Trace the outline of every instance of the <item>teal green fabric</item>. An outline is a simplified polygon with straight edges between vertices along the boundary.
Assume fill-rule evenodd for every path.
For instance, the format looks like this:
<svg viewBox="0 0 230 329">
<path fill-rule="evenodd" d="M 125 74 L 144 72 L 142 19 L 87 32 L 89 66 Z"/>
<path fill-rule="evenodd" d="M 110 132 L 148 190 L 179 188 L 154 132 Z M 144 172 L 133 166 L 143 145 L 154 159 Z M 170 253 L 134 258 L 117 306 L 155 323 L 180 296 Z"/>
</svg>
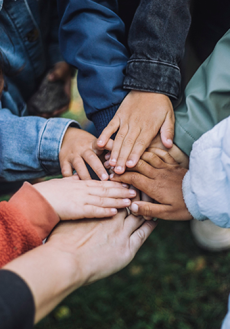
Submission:
<svg viewBox="0 0 230 329">
<path fill-rule="evenodd" d="M 191 151 L 193 143 L 203 134 L 212 128 L 218 123 L 230 115 L 230 29 L 221 39 L 217 44 L 213 52 L 201 66 L 194 75 L 186 87 L 184 97 L 180 105 L 175 110 L 175 116 L 176 120 L 175 127 L 175 134 L 174 143 L 184 152 L 189 155 Z"/>
</svg>

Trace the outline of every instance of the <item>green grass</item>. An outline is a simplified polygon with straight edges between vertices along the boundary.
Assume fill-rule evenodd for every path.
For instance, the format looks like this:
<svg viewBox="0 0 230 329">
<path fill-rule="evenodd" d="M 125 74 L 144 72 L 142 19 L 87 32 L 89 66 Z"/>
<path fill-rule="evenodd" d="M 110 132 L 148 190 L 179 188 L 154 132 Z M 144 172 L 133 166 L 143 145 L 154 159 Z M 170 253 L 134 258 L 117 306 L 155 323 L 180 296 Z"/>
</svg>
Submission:
<svg viewBox="0 0 230 329">
<path fill-rule="evenodd" d="M 118 274 L 89 286 L 79 289 L 62 302 L 52 313 L 37 325 L 35 329 L 92 329 L 164 329 L 215 329 L 219 328 L 227 310 L 227 300 L 230 289 L 230 273 L 229 269 L 230 257 L 230 252 L 212 253 L 201 251 L 193 241 L 188 222 L 168 222 L 160 221 L 157 228 L 138 253 L 136 257 L 129 266 Z"/>
</svg>

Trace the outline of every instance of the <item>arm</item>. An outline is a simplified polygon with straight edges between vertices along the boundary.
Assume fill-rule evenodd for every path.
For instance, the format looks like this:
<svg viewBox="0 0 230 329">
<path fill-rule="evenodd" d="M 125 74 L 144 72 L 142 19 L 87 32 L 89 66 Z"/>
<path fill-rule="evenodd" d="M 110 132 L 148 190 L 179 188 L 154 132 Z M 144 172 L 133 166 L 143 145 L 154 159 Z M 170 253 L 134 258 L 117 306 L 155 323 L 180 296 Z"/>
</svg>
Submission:
<svg viewBox="0 0 230 329">
<path fill-rule="evenodd" d="M 10 110 L 1 106 L 1 101 L 0 103 L 0 181 L 6 181 L 27 180 L 54 174 L 60 173 L 59 154 L 63 137 L 67 129 L 71 124 L 78 127 L 78 124 L 70 120 L 61 118 L 56 118 L 47 120 L 39 117 L 19 117 L 12 114 Z"/>
<path fill-rule="evenodd" d="M 104 146 L 110 136 L 118 130 L 111 156 L 110 165 L 116 168 L 113 170 L 118 174 L 122 174 L 126 167 L 131 168 L 135 166 L 140 157 L 149 145 L 154 137 L 160 132 L 161 138 L 165 147 L 172 148 L 174 129 L 174 116 L 173 107 L 170 98 L 178 98 L 180 90 L 180 82 L 181 78 L 179 64 L 183 57 L 185 41 L 190 24 L 189 1 L 150 1 L 142 0 L 134 16 L 129 35 L 129 47 L 131 52 L 131 56 L 126 67 L 126 75 L 123 86 L 131 91 L 126 97 L 119 108 L 114 117 L 99 137 L 98 145 Z"/>
<path fill-rule="evenodd" d="M 127 265 L 132 259 L 140 247 L 155 227 L 156 223 L 151 222 L 147 223 L 131 215 L 125 219 L 125 212 L 121 211 L 111 220 L 107 220 L 99 221 L 91 220 L 72 223 L 71 222 L 60 225 L 52 234 L 48 242 L 44 245 L 37 248 L 18 258 L 5 266 L 4 269 L 11 271 L 20 277 L 25 281 L 32 293 L 34 299 L 35 309 L 35 323 L 46 315 L 63 299 L 74 290 L 85 284 L 88 284 L 108 276 L 118 271 Z M 14 315 L 17 310 L 12 309 L 11 311 Z M 1 322 L 1 328 L 5 328 Z"/>
<path fill-rule="evenodd" d="M 185 153 L 189 155 L 192 149 L 192 144 L 202 136 L 206 132 L 214 127 L 218 123 L 230 115 L 230 100 L 229 96 L 230 84 L 230 67 L 229 63 L 230 41 L 230 29 L 217 44 L 213 52 L 201 66 L 194 75 L 188 84 L 185 91 L 184 98 L 182 102 L 175 111 L 175 132 L 174 143 Z"/>
</svg>

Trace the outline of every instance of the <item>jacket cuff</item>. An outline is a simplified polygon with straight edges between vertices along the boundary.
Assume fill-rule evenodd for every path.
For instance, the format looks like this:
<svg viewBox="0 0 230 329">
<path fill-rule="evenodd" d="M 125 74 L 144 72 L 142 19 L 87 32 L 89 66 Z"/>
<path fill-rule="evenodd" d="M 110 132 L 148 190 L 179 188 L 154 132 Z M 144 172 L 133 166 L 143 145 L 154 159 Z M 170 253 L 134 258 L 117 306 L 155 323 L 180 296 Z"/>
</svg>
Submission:
<svg viewBox="0 0 230 329">
<path fill-rule="evenodd" d="M 192 191 L 190 180 L 190 171 L 188 171 L 184 177 L 182 184 L 183 197 L 188 210 L 193 217 L 194 218 L 200 221 L 203 221 L 209 219 L 200 213 L 198 204 L 196 198 L 195 194 Z"/>
<path fill-rule="evenodd" d="M 150 60 L 138 59 L 128 61 L 126 68 L 126 76 L 123 83 L 123 87 L 126 89 L 138 90 L 142 91 L 153 92 L 161 93 L 173 98 L 178 98 L 180 93 L 180 89 L 181 75 L 179 67 L 175 65 L 165 62 Z"/>
<path fill-rule="evenodd" d="M 104 129 L 109 123 L 112 119 L 117 111 L 120 105 L 120 102 L 119 104 L 112 106 L 103 110 L 97 112 L 92 115 L 92 120 L 100 136 L 101 133 Z"/>
<path fill-rule="evenodd" d="M 49 235 L 53 228 L 57 225 L 60 220 L 59 216 L 57 214 L 52 207 L 42 195 L 31 185 L 26 181 L 16 194 L 9 200 L 9 203 L 15 206 L 24 216 L 37 232 L 42 241 L 44 239 Z"/>
<path fill-rule="evenodd" d="M 15 273 L 11 271 L 2 269 L 0 272 L 0 289 L 1 293 L 0 298 L 1 320 L 1 328 L 15 328 L 32 329 L 34 325 L 35 305 L 33 296 L 31 291 L 27 284 L 20 276 Z"/>
<path fill-rule="evenodd" d="M 181 120 L 177 117 L 177 111 L 174 112 L 175 116 L 175 120 L 174 135 L 174 142 L 185 154 L 189 156 L 192 150 L 193 143 L 197 140 L 200 136 L 196 138 L 182 126 L 179 121 Z"/>
<path fill-rule="evenodd" d="M 81 126 L 75 121 L 67 119 L 61 118 L 48 119 L 41 134 L 40 142 L 39 147 L 38 154 L 38 158 L 43 168 L 47 173 L 51 175 L 60 172 L 59 154 L 62 143 L 66 130 L 71 126 L 78 128 Z"/>
</svg>

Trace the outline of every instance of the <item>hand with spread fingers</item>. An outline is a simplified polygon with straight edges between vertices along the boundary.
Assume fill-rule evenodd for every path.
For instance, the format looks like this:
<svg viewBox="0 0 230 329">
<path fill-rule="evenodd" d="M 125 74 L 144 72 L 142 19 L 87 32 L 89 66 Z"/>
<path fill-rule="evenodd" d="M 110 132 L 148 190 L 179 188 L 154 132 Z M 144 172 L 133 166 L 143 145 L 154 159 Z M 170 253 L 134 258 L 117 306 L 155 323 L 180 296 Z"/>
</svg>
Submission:
<svg viewBox="0 0 230 329">
<path fill-rule="evenodd" d="M 132 91 L 126 96 L 114 117 L 103 131 L 98 140 L 97 145 L 105 148 L 111 136 L 117 132 L 117 134 L 113 144 L 109 161 L 110 166 L 114 168 L 115 173 L 120 174 L 125 172 L 126 167 L 131 168 L 135 166 L 142 155 L 149 146 L 154 137 L 160 132 L 163 145 L 167 148 L 171 148 L 173 145 L 174 127 L 174 113 L 171 101 L 168 96 L 162 94 L 139 91 Z"/>
<path fill-rule="evenodd" d="M 193 218 L 187 209 L 184 201 L 182 191 L 182 181 L 187 171 L 187 170 L 180 166 L 169 154 L 169 153 L 163 150 L 155 148 L 153 153 L 151 152 L 145 152 L 141 159 L 131 172 L 127 172 L 122 175 L 113 174 L 110 176 L 111 180 L 130 184 L 145 193 L 158 203 L 142 202 L 144 201 L 133 202 L 130 208 L 133 213 L 137 215 L 141 215 L 147 217 L 156 217 L 168 220 L 189 220 Z"/>
<path fill-rule="evenodd" d="M 67 129 L 67 130 L 64 136 L 62 144 L 59 155 L 59 158 L 62 175 L 65 177 L 72 176 L 73 170 L 77 170 L 76 171 L 81 180 L 87 180 L 91 179 L 90 175 L 86 166 L 86 163 L 92 168 L 99 178 L 103 181 L 108 180 L 109 177 L 99 157 L 103 153 L 104 149 L 97 146 L 97 141 L 96 137 L 89 133 L 83 130 L 71 127 Z M 114 141 L 110 140 L 106 146 L 107 148 L 111 148 L 110 145 Z"/>
</svg>

